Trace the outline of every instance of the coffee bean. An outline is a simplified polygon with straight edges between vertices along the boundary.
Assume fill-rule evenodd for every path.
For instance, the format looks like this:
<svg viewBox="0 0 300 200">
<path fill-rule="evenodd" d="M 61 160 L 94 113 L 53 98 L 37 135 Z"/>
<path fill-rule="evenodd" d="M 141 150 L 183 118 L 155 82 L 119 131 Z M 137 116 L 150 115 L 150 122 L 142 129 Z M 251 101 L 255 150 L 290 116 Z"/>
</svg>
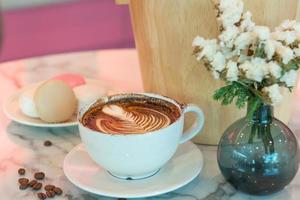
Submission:
<svg viewBox="0 0 300 200">
<path fill-rule="evenodd" d="M 32 187 L 38 182 L 36 180 L 32 180 L 28 183 L 30 187 Z"/>
<path fill-rule="evenodd" d="M 27 184 L 29 183 L 22 183 L 19 185 L 19 189 L 23 190 L 27 189 L 29 185 Z"/>
<path fill-rule="evenodd" d="M 47 197 L 52 198 L 54 197 L 56 193 L 53 191 L 47 191 L 46 193 Z"/>
<path fill-rule="evenodd" d="M 35 190 L 40 190 L 42 187 L 42 183 L 41 183 L 38 182 L 31 187 Z"/>
<path fill-rule="evenodd" d="M 43 188 L 47 191 L 51 191 L 54 190 L 55 186 L 53 185 L 47 185 Z"/>
<path fill-rule="evenodd" d="M 18 182 L 21 184 L 25 183 L 24 184 L 26 183 L 27 185 L 29 181 L 29 179 L 25 178 L 22 178 L 18 179 Z"/>
<path fill-rule="evenodd" d="M 34 174 L 34 178 L 38 180 L 40 180 L 44 179 L 45 175 L 43 172 L 38 172 Z"/>
<path fill-rule="evenodd" d="M 52 144 L 52 142 L 48 140 L 47 140 L 44 142 L 44 146 L 51 146 Z"/>
<path fill-rule="evenodd" d="M 26 171 L 25 170 L 24 168 L 20 168 L 18 171 L 19 176 L 20 175 L 24 175 Z"/>
<path fill-rule="evenodd" d="M 38 198 L 42 200 L 46 199 L 47 197 L 48 196 L 44 193 L 40 193 L 42 192 L 38 193 L 37 194 Z"/>
<path fill-rule="evenodd" d="M 62 189 L 58 187 L 56 187 L 52 190 L 56 193 L 54 194 L 61 195 L 63 193 Z"/>
</svg>

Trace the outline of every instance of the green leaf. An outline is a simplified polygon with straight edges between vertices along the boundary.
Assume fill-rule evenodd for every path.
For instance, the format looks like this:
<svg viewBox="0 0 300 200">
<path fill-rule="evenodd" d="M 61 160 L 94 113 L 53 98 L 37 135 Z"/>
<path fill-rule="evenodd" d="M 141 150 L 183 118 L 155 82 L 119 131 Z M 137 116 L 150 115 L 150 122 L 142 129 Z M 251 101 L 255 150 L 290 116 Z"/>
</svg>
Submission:
<svg viewBox="0 0 300 200">
<path fill-rule="evenodd" d="M 290 60 L 288 64 L 283 64 L 282 67 L 286 72 L 292 70 L 298 70 L 299 68 L 299 62 L 295 60 Z"/>
<path fill-rule="evenodd" d="M 264 49 L 265 48 L 265 44 L 264 43 L 260 43 L 262 44 L 259 44 L 255 50 L 254 55 L 256 57 L 265 58 L 266 56 Z"/>
<path fill-rule="evenodd" d="M 228 85 L 216 90 L 213 96 L 214 99 L 221 102 L 222 105 L 228 105 L 232 103 L 235 99 L 235 104 L 238 108 L 242 108 L 245 107 L 246 104 L 250 97 L 251 98 L 253 96 L 252 92 L 249 90 L 247 85 L 244 85 L 238 82 L 230 82 Z"/>
</svg>

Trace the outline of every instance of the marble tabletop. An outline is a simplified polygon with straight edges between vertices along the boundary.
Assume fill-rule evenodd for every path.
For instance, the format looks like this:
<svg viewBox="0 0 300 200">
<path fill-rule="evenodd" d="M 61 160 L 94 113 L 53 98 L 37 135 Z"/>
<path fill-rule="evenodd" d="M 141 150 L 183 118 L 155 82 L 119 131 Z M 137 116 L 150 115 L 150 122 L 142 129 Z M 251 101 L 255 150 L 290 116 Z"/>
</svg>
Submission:
<svg viewBox="0 0 300 200">
<path fill-rule="evenodd" d="M 31 174 L 38 171 L 42 171 L 46 173 L 46 178 L 45 182 L 60 186 L 64 191 L 63 195 L 54 199 L 75 200 L 107 200 L 114 199 L 88 193 L 78 188 L 68 181 L 63 173 L 62 164 L 65 156 L 73 147 L 80 143 L 77 127 L 57 128 L 41 128 L 26 126 L 13 122 L 6 117 L 2 111 L 0 113 L 0 200 L 28 200 L 37 199 L 34 192 L 30 190 L 20 191 L 18 187 L 18 176 L 17 172 L 18 168 L 23 167 L 27 169 L 27 173 Z M 40 57 L 4 63 L 0 64 L 0 105 L 10 95 L 23 86 L 32 83 L 43 80 L 60 73 L 67 72 L 72 72 L 79 73 L 89 78 L 101 79 L 119 91 L 142 91 L 142 83 L 139 70 L 136 51 L 132 49 L 125 49 L 123 50 L 110 50 L 83 52 Z M 272 195 L 259 197 L 257 196 L 251 196 L 235 191 L 223 178 L 218 168 L 216 158 L 216 146 L 197 145 L 202 150 L 204 157 L 204 167 L 200 175 L 187 185 L 174 191 L 158 196 L 151 197 L 142 199 L 204 200 L 299 200 L 300 196 L 300 171 L 291 184 L 282 191 Z M 294 131 L 297 137 L 300 133 L 300 126 L 296 125 L 300 115 L 299 109 L 296 104 L 290 126 Z M 46 148 L 43 144 L 46 139 L 52 141 L 53 145 Z M 296 95 L 297 100 L 300 98 Z"/>
</svg>

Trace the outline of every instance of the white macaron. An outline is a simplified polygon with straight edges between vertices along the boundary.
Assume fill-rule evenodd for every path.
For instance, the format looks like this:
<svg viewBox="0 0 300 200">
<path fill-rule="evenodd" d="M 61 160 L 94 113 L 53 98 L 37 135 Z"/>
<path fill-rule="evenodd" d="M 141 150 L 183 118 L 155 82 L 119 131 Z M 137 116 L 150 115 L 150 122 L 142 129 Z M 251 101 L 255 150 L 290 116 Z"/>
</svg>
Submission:
<svg viewBox="0 0 300 200">
<path fill-rule="evenodd" d="M 34 95 L 37 88 L 37 86 L 35 85 L 33 86 L 28 88 L 21 93 L 19 99 L 19 105 L 22 112 L 24 114 L 27 116 L 34 118 L 39 118 L 38 112 L 37 112 L 34 100 Z"/>
</svg>

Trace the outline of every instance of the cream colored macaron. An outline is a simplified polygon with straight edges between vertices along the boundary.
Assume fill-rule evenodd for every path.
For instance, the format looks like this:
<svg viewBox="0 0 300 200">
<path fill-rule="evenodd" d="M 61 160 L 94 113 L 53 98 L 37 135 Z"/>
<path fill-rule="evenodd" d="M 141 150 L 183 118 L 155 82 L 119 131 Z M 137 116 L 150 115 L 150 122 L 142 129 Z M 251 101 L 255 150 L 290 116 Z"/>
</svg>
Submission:
<svg viewBox="0 0 300 200">
<path fill-rule="evenodd" d="M 71 118 L 76 110 L 77 106 L 77 101 L 74 93 L 71 87 L 67 85 L 67 84 L 60 80 L 49 80 L 42 84 L 38 87 L 35 93 L 34 98 L 35 103 L 38 114 L 41 119 L 47 122 L 53 123 L 58 122 L 62 122 L 66 121 Z"/>
</svg>

